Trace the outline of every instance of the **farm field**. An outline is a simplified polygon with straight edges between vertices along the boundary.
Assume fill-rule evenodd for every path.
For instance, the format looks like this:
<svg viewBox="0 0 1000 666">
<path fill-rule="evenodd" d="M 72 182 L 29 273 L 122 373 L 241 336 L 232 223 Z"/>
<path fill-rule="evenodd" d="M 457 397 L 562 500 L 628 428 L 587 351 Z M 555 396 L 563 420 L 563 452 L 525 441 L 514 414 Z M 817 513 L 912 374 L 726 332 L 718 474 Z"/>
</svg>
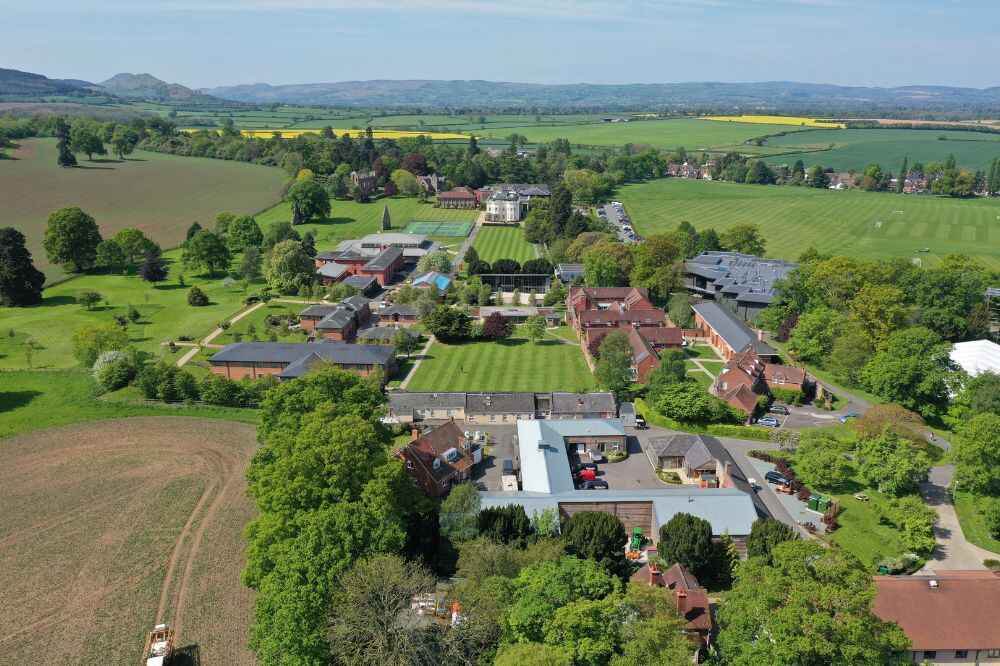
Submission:
<svg viewBox="0 0 1000 666">
<path fill-rule="evenodd" d="M 925 265 L 931 265 L 949 253 L 961 253 L 976 257 L 991 269 L 1000 269 L 1000 200 L 959 200 L 940 197 L 846 191 L 840 192 L 788 186 L 764 186 L 672 179 L 665 179 L 622 187 L 617 196 L 628 208 L 638 232 L 646 236 L 672 230 L 683 220 L 689 221 L 697 228 L 713 227 L 721 231 L 737 224 L 751 223 L 759 225 L 767 242 L 766 256 L 794 261 L 807 247 L 814 246 L 821 252 L 874 258 L 885 257 L 919 258 Z"/>
<path fill-rule="evenodd" d="M 138 322 L 129 324 L 128 331 L 131 342 L 138 349 L 157 356 L 168 353 L 160 343 L 186 335 L 195 338 L 209 333 L 215 325 L 241 309 L 245 295 L 240 284 L 227 285 L 223 279 L 186 275 L 184 288 L 176 281 L 181 272 L 179 249 L 163 254 L 171 265 L 168 280 L 154 287 L 135 276 L 109 275 L 84 275 L 46 289 L 42 305 L 25 308 L 0 308 L 0 369 L 29 367 L 23 349 L 29 337 L 37 343 L 32 359 L 31 367 L 47 369 L 76 367 L 76 362 L 72 355 L 72 334 L 82 326 L 114 323 L 114 315 L 124 315 L 132 304 L 142 316 Z M 88 311 L 76 302 L 76 296 L 83 290 L 94 290 L 107 300 Z M 209 296 L 210 305 L 194 308 L 187 303 L 187 293 L 192 285 L 197 285 Z"/>
<path fill-rule="evenodd" d="M 415 138 L 419 136 L 426 136 L 433 139 L 444 140 L 467 139 L 465 135 L 452 132 L 437 132 L 430 130 L 409 130 L 379 129 L 372 132 L 374 139 L 388 139 Z M 307 129 L 266 128 L 246 129 L 241 131 L 244 136 L 256 138 L 269 138 L 278 133 L 282 138 L 295 138 L 304 134 L 319 134 L 320 128 Z M 358 138 L 365 136 L 365 129 L 332 128 L 334 133 L 337 137 L 348 136 Z M 188 128 L 181 131 L 191 132 L 198 131 L 203 128 Z"/>
<path fill-rule="evenodd" d="M 537 344 L 517 337 L 498 342 L 475 342 L 453 345 L 435 341 L 406 388 L 411 391 L 586 391 L 594 386 L 594 381 L 578 345 L 561 343 L 554 340 L 545 340 Z"/>
<path fill-rule="evenodd" d="M 423 220 L 449 222 L 473 222 L 480 212 L 476 210 L 450 209 L 435 208 L 431 203 L 421 203 L 417 198 L 382 198 L 363 205 L 352 201 L 331 200 L 331 217 L 321 222 L 299 225 L 295 228 L 301 234 L 311 231 L 316 235 L 317 247 L 320 251 L 330 249 L 342 240 L 361 237 L 367 234 L 380 232 L 383 206 L 388 205 L 393 231 L 401 231 L 411 222 Z M 291 221 L 290 203 L 282 202 L 255 217 L 263 229 L 276 222 Z"/>
<path fill-rule="evenodd" d="M 672 148 L 682 146 L 689 150 L 700 150 L 720 145 L 738 144 L 752 138 L 772 133 L 790 130 L 787 125 L 775 125 L 740 123 L 726 123 L 694 118 L 679 118 L 621 123 L 598 123 L 555 126 L 522 127 L 515 129 L 487 129 L 476 132 L 477 136 L 503 138 L 514 132 L 525 136 L 530 143 L 547 142 L 559 138 L 564 138 L 575 144 L 607 146 L 621 146 L 627 143 L 646 144 L 661 148 Z"/>
<path fill-rule="evenodd" d="M 245 214 L 254 213 L 275 204 L 286 176 L 280 169 L 244 163 L 204 158 L 184 157 L 138 151 L 123 163 L 113 159 L 91 162 L 80 158 L 80 168 L 64 169 L 57 166 L 55 139 L 24 140 L 15 153 L 16 160 L 0 160 L 0 198 L 4 203 L 2 224 L 13 226 L 24 233 L 37 266 L 46 273 L 49 283 L 65 276 L 60 268 L 49 265 L 41 243 L 49 213 L 66 206 L 78 206 L 94 217 L 106 237 L 125 227 L 136 227 L 167 249 L 183 241 L 187 229 L 195 220 L 204 224 L 223 211 Z"/>
<path fill-rule="evenodd" d="M 522 264 L 528 260 L 536 258 L 538 254 L 535 246 L 525 240 L 523 231 L 521 227 L 498 227 L 484 226 L 481 227 L 473 245 L 482 260 L 491 263 L 500 259 L 512 259 Z"/>
<path fill-rule="evenodd" d="M 917 162 L 944 161 L 953 153 L 959 165 L 971 169 L 987 169 L 992 160 L 1000 156 L 1000 135 L 959 131 L 886 129 L 839 129 L 835 130 L 810 130 L 768 139 L 764 145 L 771 149 L 781 148 L 790 151 L 803 151 L 771 157 L 766 161 L 776 164 L 791 164 L 801 158 L 807 167 L 816 164 L 842 171 L 855 170 L 862 171 L 868 163 L 879 163 L 884 169 L 897 173 L 904 158 L 908 158 L 910 166 Z"/>
<path fill-rule="evenodd" d="M 767 115 L 741 115 L 737 116 L 708 116 L 704 119 L 723 122 L 782 125 L 804 127 L 831 128 L 845 128 L 844 124 L 807 117 L 781 116 Z"/>
<path fill-rule="evenodd" d="M 242 529 L 255 510 L 246 493 L 245 471 L 256 446 L 254 426 L 198 419 L 138 418 L 73 425 L 0 441 L 6 462 L 0 471 L 1 534 L 0 609 L 0 664 L 138 664 L 146 631 L 156 622 L 169 622 L 178 633 L 177 645 L 192 664 L 255 664 L 246 644 L 254 596 L 238 580 L 243 563 Z"/>
</svg>

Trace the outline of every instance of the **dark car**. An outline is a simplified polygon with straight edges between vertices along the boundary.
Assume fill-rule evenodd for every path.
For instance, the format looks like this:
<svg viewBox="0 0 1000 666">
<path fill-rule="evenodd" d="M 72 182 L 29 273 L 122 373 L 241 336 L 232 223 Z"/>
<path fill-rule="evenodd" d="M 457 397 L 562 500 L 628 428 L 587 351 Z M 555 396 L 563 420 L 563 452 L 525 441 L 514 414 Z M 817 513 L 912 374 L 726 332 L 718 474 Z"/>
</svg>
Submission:
<svg viewBox="0 0 1000 666">
<path fill-rule="evenodd" d="M 609 487 L 608 483 L 602 479 L 594 479 L 585 481 L 578 486 L 578 489 L 585 490 L 602 489 L 607 490 Z"/>
<path fill-rule="evenodd" d="M 598 465 L 592 462 L 582 462 L 574 466 L 573 470 L 573 474 L 577 475 L 584 470 L 590 470 L 596 473 L 598 470 Z"/>
<path fill-rule="evenodd" d="M 776 471 L 772 470 L 773 471 L 768 471 L 765 475 L 765 479 L 769 482 L 773 484 L 780 485 L 787 485 L 788 481 L 783 475 Z"/>
</svg>

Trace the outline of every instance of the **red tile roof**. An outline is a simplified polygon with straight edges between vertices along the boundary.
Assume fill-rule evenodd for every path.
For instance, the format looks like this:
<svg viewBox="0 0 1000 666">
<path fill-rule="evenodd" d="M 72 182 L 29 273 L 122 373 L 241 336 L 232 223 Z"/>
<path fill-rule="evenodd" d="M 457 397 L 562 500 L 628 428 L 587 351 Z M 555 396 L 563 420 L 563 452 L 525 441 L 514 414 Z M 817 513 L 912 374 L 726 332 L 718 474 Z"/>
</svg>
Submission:
<svg viewBox="0 0 1000 666">
<path fill-rule="evenodd" d="M 878 576 L 874 578 L 877 591 L 872 611 L 882 619 L 898 623 L 911 641 L 913 650 L 992 649 L 1000 648 L 1000 622 L 997 618 L 997 612 L 1000 607 L 1000 576 L 991 572 L 961 571 L 942 571 L 932 576 Z M 936 587 L 931 586 L 930 581 L 936 581 Z"/>
</svg>

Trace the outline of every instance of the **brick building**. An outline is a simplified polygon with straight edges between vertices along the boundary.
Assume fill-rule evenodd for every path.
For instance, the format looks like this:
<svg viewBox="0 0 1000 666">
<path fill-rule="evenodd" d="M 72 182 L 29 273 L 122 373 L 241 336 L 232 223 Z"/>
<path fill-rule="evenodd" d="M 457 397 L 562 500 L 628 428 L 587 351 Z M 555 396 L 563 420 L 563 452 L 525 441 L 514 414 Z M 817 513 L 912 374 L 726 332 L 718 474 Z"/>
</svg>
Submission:
<svg viewBox="0 0 1000 666">
<path fill-rule="evenodd" d="M 379 345 L 362 345 L 336 342 L 294 343 L 260 342 L 248 342 L 228 345 L 208 359 L 213 373 L 235 380 L 273 375 L 282 380 L 292 379 L 301 376 L 314 367 L 329 364 L 366 377 L 379 369 L 387 381 L 396 370 L 395 352 L 392 348 Z"/>
</svg>

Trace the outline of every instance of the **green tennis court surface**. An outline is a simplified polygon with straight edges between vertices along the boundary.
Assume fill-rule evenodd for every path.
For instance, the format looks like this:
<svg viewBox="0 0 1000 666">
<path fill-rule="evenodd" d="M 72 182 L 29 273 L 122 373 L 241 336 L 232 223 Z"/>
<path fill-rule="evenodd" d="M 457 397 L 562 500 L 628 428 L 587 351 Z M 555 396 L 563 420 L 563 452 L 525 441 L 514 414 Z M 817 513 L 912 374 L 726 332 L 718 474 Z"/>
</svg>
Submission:
<svg viewBox="0 0 1000 666">
<path fill-rule="evenodd" d="M 405 228 L 406 233 L 431 236 L 452 237 L 466 237 L 470 232 L 474 222 L 435 221 L 415 220 L 409 222 Z"/>
</svg>

